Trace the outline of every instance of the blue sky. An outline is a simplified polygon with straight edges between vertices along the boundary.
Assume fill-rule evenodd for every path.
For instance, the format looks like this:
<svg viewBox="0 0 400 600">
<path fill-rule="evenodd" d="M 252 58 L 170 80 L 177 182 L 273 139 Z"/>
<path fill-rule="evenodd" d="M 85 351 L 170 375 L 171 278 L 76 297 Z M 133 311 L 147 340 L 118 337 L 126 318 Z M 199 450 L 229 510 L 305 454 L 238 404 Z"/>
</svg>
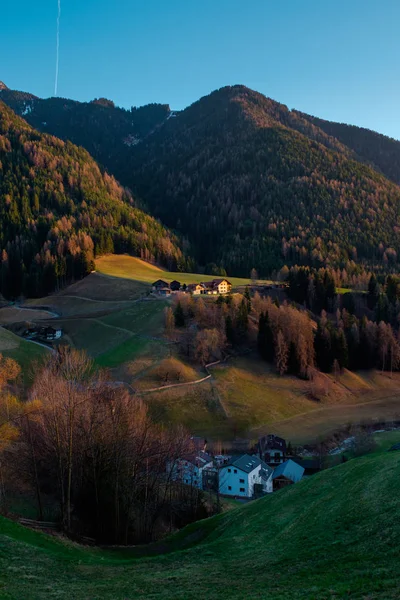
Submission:
<svg viewBox="0 0 400 600">
<path fill-rule="evenodd" d="M 400 0 L 61 0 L 60 59 L 58 95 L 84 101 L 104 95 L 124 107 L 152 102 L 169 103 L 173 109 L 181 109 L 215 89 L 227 85 L 241 83 L 289 106 L 320 117 L 367 127 L 400 139 Z M 29 91 L 44 98 L 54 94 L 57 0 L 2 0 L 0 24 L 0 78 L 11 88 Z"/>
</svg>

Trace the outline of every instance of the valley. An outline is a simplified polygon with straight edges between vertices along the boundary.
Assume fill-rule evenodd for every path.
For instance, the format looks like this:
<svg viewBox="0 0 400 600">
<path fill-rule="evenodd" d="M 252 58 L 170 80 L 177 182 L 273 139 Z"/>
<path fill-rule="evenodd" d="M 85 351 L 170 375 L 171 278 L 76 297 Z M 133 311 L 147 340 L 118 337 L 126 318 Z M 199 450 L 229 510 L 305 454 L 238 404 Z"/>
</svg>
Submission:
<svg viewBox="0 0 400 600">
<path fill-rule="evenodd" d="M 0 600 L 400 600 L 400 137 L 398 72 L 400 3 L 392 1 L 282 2 L 83 2 L 19 0 L 1 10 L 0 131 Z"/>
<path fill-rule="evenodd" d="M 251 343 L 244 355 L 233 355 L 206 370 L 180 354 L 176 345 L 164 333 L 164 309 L 171 305 L 171 300 L 150 295 L 152 282 L 159 277 L 170 282 L 178 276 L 185 283 L 212 279 L 203 275 L 170 273 L 134 257 L 113 255 L 96 260 L 96 272 L 52 296 L 27 301 L 22 306 L 0 308 L 0 323 L 21 334 L 29 322 L 61 327 L 63 331 L 62 343 L 86 351 L 98 367 L 109 369 L 112 378 L 144 399 L 154 420 L 167 424 L 186 426 L 192 434 L 202 436 L 228 448 L 235 443 L 252 443 L 263 434 L 272 431 L 296 444 L 313 443 L 317 440 L 328 438 L 335 432 L 350 424 L 400 420 L 400 373 L 381 373 L 377 370 L 352 372 L 345 369 L 341 374 L 320 374 L 320 383 L 326 390 L 318 402 L 312 397 L 312 383 L 290 375 L 280 376 L 274 367 L 261 360 Z M 21 338 L 2 328 L 4 354 L 20 359 L 25 371 L 31 363 L 46 356 L 46 350 Z M 229 278 L 235 289 L 242 290 L 251 281 L 241 278 Z M 259 282 L 261 288 L 268 282 Z M 49 310 L 59 316 L 49 315 Z"/>
</svg>

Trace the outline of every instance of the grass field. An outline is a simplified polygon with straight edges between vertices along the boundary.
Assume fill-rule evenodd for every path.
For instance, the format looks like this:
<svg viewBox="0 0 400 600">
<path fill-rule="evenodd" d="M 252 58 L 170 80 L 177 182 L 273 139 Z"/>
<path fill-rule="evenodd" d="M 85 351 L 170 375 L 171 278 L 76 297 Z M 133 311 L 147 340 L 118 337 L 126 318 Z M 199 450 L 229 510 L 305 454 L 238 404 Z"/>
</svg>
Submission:
<svg viewBox="0 0 400 600">
<path fill-rule="evenodd" d="M 28 530 L 0 517 L 0 597 L 9 600 L 58 600 L 66 598 L 100 600 L 156 599 L 165 600 L 244 600 L 397 600 L 400 595 L 398 542 L 400 535 L 400 452 L 378 452 L 346 463 L 320 473 L 265 498 L 187 527 L 162 543 L 128 549 L 89 549 Z"/>
<path fill-rule="evenodd" d="M 183 273 L 169 272 L 149 263 L 137 258 L 126 255 L 107 255 L 96 260 L 96 270 L 98 273 L 110 276 L 129 279 L 150 284 L 156 280 L 161 279 L 170 282 L 176 279 L 183 283 L 196 283 L 202 281 L 211 281 L 215 276 L 190 273 Z M 234 287 L 246 285 L 250 283 L 250 278 L 227 277 Z"/>
<path fill-rule="evenodd" d="M 81 297 L 76 297 L 72 295 L 66 295 L 62 296 L 52 296 L 45 298 L 30 300 L 23 306 L 49 306 L 50 309 L 62 317 L 81 316 L 96 316 L 96 314 L 102 314 L 117 310 L 121 310 L 132 304 L 132 301 L 117 301 L 113 300 L 109 301 L 104 301 L 88 299 Z M 48 319 L 49 315 L 42 317 Z M 30 311 L 33 312 L 40 312 L 38 311 Z"/>
<path fill-rule="evenodd" d="M 23 379 L 24 385 L 29 385 L 32 379 L 33 373 L 33 365 L 40 362 L 47 356 L 49 351 L 35 343 L 29 342 L 22 339 L 11 332 L 0 327 L 0 353 L 4 356 L 9 357 L 17 361 L 21 368 L 21 375 Z"/>
<path fill-rule="evenodd" d="M 311 443 L 353 423 L 400 420 L 400 379 L 398 373 L 391 380 L 388 375 L 375 372 L 352 373 L 345 371 L 335 384 L 333 377 L 326 377 L 331 387 L 328 395 L 318 402 L 310 398 L 310 383 L 288 375 L 282 378 L 276 374 L 273 368 L 254 356 L 237 358 L 211 368 L 212 379 L 197 385 L 146 394 L 145 399 L 155 417 L 164 422 L 181 423 L 197 434 L 213 439 L 217 436 L 224 442 L 236 437 L 254 440 L 266 433 L 277 433 L 296 444 Z M 133 384 L 138 389 L 144 390 L 156 383 L 151 370 L 146 372 L 141 381 Z"/>
</svg>

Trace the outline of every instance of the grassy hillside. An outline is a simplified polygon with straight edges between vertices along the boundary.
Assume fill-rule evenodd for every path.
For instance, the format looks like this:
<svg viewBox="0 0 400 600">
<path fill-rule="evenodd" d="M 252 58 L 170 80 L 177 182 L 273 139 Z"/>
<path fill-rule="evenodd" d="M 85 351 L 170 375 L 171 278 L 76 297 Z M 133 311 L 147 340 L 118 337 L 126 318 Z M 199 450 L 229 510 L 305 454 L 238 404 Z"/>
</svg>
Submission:
<svg viewBox="0 0 400 600">
<path fill-rule="evenodd" d="M 11 332 L 0 327 L 0 353 L 4 356 L 12 358 L 18 362 L 21 367 L 22 376 L 25 384 L 29 384 L 31 379 L 32 371 L 32 365 L 37 361 L 43 360 L 49 351 L 35 343 L 26 341 L 15 335 Z"/>
<path fill-rule="evenodd" d="M 96 260 L 96 268 L 97 272 L 110 276 L 129 279 L 141 282 L 151 283 L 158 279 L 162 279 L 168 282 L 170 282 L 176 279 L 183 283 L 196 283 L 202 281 L 209 281 L 215 278 L 215 276 L 191 273 L 183 273 L 169 272 L 149 263 L 137 258 L 126 255 L 107 255 Z M 250 283 L 250 277 L 246 278 L 227 277 L 234 287 L 246 285 Z"/>
<path fill-rule="evenodd" d="M 342 600 L 349 598 L 356 600 L 394 600 L 399 597 L 400 585 L 398 578 L 400 522 L 400 482 L 398 476 L 400 465 L 400 453 L 381 452 L 351 461 L 321 473 L 263 499 L 190 526 L 162 543 L 147 547 L 109 550 L 87 549 L 30 531 L 4 519 L 0 519 L 0 594 L 2 598 L 40 600 L 67 598 L 101 600 L 134 599 L 192 600 L 202 598 L 213 600 L 267 599 L 272 600 Z"/>
</svg>

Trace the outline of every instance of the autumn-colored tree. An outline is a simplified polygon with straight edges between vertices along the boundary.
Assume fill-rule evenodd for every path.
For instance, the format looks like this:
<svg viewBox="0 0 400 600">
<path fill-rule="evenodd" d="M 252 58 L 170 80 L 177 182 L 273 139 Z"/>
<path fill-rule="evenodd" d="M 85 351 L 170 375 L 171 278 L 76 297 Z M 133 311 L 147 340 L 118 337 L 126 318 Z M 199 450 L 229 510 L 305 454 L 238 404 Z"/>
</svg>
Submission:
<svg viewBox="0 0 400 600">
<path fill-rule="evenodd" d="M 289 349 L 284 337 L 283 333 L 279 330 L 276 337 L 275 352 L 275 359 L 276 367 L 280 375 L 284 375 L 287 370 L 288 364 Z"/>
<path fill-rule="evenodd" d="M 175 318 L 174 313 L 171 307 L 166 307 L 164 310 L 164 320 L 165 330 L 168 336 L 170 336 L 173 334 L 175 327 Z"/>
</svg>

